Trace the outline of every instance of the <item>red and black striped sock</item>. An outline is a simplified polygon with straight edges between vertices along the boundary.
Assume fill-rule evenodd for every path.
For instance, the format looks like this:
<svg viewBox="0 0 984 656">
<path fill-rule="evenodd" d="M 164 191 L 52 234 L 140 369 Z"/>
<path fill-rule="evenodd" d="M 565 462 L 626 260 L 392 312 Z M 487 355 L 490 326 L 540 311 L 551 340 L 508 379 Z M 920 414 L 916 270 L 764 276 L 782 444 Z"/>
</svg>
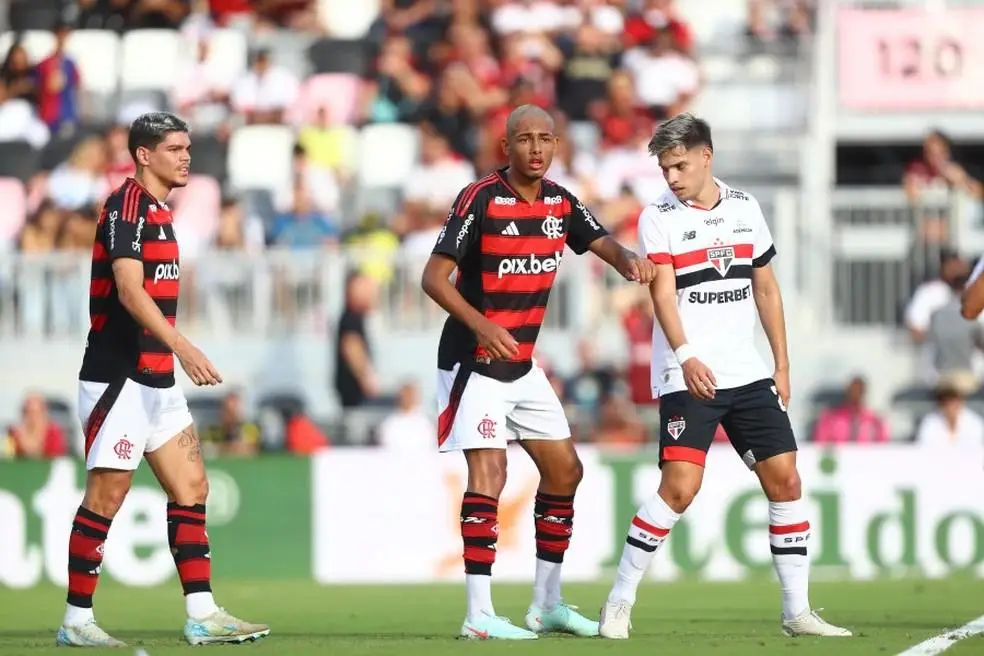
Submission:
<svg viewBox="0 0 984 656">
<path fill-rule="evenodd" d="M 167 517 L 169 545 L 185 595 L 211 592 L 210 579 L 211 560 L 206 527 L 206 507 L 203 503 L 191 506 L 182 506 L 170 501 L 167 506 Z"/>
<path fill-rule="evenodd" d="M 461 531 L 463 543 L 463 557 L 466 574 L 491 576 L 491 567 L 495 560 L 498 531 L 497 512 L 498 502 L 495 498 L 472 492 L 464 492 L 461 510 Z"/>
<path fill-rule="evenodd" d="M 80 506 L 75 516 L 69 540 L 67 603 L 72 607 L 90 609 L 93 605 L 92 599 L 98 580 L 104 555 L 104 546 L 112 521 Z"/>
<path fill-rule="evenodd" d="M 572 534 L 574 509 L 573 505 L 574 497 L 538 493 L 535 498 L 534 512 L 536 551 L 536 557 L 541 560 L 554 563 L 562 563 L 565 553 L 569 546 Z"/>
</svg>

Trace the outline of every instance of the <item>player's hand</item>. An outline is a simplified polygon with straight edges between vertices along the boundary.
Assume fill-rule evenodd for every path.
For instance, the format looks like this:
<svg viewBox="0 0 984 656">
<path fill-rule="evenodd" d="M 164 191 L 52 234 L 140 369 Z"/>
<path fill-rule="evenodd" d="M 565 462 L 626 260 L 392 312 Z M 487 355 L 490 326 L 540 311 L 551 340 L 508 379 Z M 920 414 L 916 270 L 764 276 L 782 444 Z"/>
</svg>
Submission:
<svg viewBox="0 0 984 656">
<path fill-rule="evenodd" d="M 174 352 L 183 369 L 195 386 L 216 385 L 222 382 L 221 376 L 215 367 L 199 349 L 190 343 L 186 343 L 183 347 Z"/>
<path fill-rule="evenodd" d="M 691 395 L 698 399 L 705 400 L 711 400 L 715 398 L 716 379 L 710 369 L 702 363 L 699 359 L 693 357 L 688 359 L 681 365 L 685 382 Z"/>
<path fill-rule="evenodd" d="M 494 359 L 507 360 L 519 354 L 519 346 L 517 341 L 506 329 L 483 317 L 476 331 L 476 337 L 479 345 Z"/>
<path fill-rule="evenodd" d="M 626 280 L 636 282 L 647 285 L 655 279 L 656 271 L 656 265 L 646 258 L 641 258 L 630 251 L 624 250 L 622 256 L 617 263 L 616 269 Z"/>
<path fill-rule="evenodd" d="M 788 370 L 775 370 L 773 378 L 781 407 L 784 411 L 788 408 L 790 397 L 790 383 Z"/>
</svg>

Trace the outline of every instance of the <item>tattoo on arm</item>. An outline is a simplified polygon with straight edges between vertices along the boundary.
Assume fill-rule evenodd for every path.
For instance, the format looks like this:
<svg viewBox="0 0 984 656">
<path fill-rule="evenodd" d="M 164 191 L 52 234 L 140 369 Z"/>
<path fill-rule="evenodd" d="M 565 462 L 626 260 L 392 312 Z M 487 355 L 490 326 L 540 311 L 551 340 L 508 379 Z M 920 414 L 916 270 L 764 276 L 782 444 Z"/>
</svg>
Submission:
<svg viewBox="0 0 984 656">
<path fill-rule="evenodd" d="M 189 462 L 197 462 L 201 457 L 201 451 L 200 440 L 194 425 L 185 429 L 180 433 L 178 443 L 179 447 L 187 450 L 187 457 Z"/>
</svg>

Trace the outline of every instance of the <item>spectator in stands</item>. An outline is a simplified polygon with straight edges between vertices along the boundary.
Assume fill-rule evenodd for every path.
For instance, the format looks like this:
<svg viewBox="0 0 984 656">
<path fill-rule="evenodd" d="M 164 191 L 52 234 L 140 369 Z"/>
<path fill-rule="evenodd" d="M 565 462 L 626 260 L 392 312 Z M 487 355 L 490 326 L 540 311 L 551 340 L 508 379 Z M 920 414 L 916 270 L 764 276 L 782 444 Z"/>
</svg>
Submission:
<svg viewBox="0 0 984 656">
<path fill-rule="evenodd" d="M 59 210 L 49 201 L 44 201 L 25 223 L 18 237 L 18 245 L 21 252 L 38 254 L 51 252 L 55 249 L 62 226 L 62 216 Z"/>
<path fill-rule="evenodd" d="M 47 179 L 47 197 L 59 208 L 65 210 L 77 210 L 99 205 L 110 191 L 106 174 L 107 160 L 107 150 L 106 143 L 101 137 L 91 137 L 83 140 L 74 148 L 68 160 L 55 168 Z"/>
<path fill-rule="evenodd" d="M 128 143 L 129 125 L 118 122 L 106 131 L 107 163 L 105 168 L 106 174 L 106 188 L 111 191 L 120 187 L 127 177 L 133 176 L 137 170 L 132 157 L 129 152 Z"/>
<path fill-rule="evenodd" d="M 933 384 L 938 376 L 944 373 L 967 370 L 981 373 L 981 356 L 979 350 L 984 342 L 984 321 L 964 321 L 960 314 L 960 295 L 969 274 L 969 265 L 953 251 L 944 254 L 941 266 L 941 278 L 924 283 L 917 288 L 905 312 L 905 322 L 913 342 L 923 346 L 922 366 L 925 382 Z"/>
<path fill-rule="evenodd" d="M 81 88 L 79 72 L 76 63 L 65 53 L 65 47 L 71 32 L 71 26 L 66 23 L 61 23 L 54 28 L 55 48 L 53 53 L 38 64 L 35 71 L 39 116 L 54 134 L 64 130 L 73 131 L 79 124 L 81 117 L 80 92 Z"/>
<path fill-rule="evenodd" d="M 376 305 L 376 289 L 373 280 L 357 271 L 349 275 L 346 284 L 346 305 L 337 325 L 334 385 L 342 407 L 346 409 L 362 406 L 379 395 L 380 385 L 372 360 L 372 352 L 366 328 L 366 318 Z"/>
<path fill-rule="evenodd" d="M 911 202 L 915 203 L 926 189 L 941 188 L 964 192 L 977 199 L 984 198 L 984 185 L 969 175 L 965 169 L 953 156 L 953 144 L 949 137 L 940 130 L 933 130 L 924 138 L 921 157 L 910 163 L 905 172 L 902 183 L 907 196 Z"/>
<path fill-rule="evenodd" d="M 334 178 L 333 185 L 341 191 L 351 181 L 354 167 L 354 154 L 348 146 L 352 136 L 349 126 L 335 124 L 326 107 L 319 107 L 316 112 L 314 122 L 303 126 L 298 133 L 297 143 L 301 148 L 308 165 L 329 172 Z M 297 154 L 295 150 L 295 164 L 297 161 Z"/>
<path fill-rule="evenodd" d="M 224 456 L 248 457 L 258 455 L 261 445 L 261 436 L 259 426 L 245 418 L 241 391 L 235 390 L 223 396 L 218 422 L 215 426 L 202 426 L 201 441 L 207 457 Z"/>
<path fill-rule="evenodd" d="M 10 427 L 6 436 L 0 442 L 0 454 L 9 457 L 27 459 L 49 459 L 67 455 L 66 439 L 62 428 L 50 419 L 46 400 L 39 393 L 29 393 L 23 401 L 20 423 Z"/>
<path fill-rule="evenodd" d="M 233 80 L 229 80 L 225 69 L 213 59 L 209 59 L 210 47 L 209 35 L 200 35 L 194 47 L 197 51 L 197 58 L 193 60 L 185 60 L 182 70 L 177 74 L 171 98 L 175 109 L 195 126 L 196 131 L 207 133 L 221 131 L 229 117 L 230 90 Z"/>
<path fill-rule="evenodd" d="M 406 232 L 403 245 L 403 252 L 410 257 L 421 258 L 421 273 L 423 263 L 432 250 L 443 225 L 449 209 L 460 190 L 477 179 L 472 164 L 455 153 L 447 139 L 431 125 L 426 123 L 420 126 L 420 161 L 414 166 L 406 180 L 403 191 L 403 213 L 406 224 Z"/>
<path fill-rule="evenodd" d="M 133 29 L 177 29 L 190 12 L 190 3 L 186 0 L 132 0 L 128 3 L 126 21 L 127 25 Z"/>
<path fill-rule="evenodd" d="M 341 188 L 334 169 L 324 166 L 312 160 L 303 146 L 298 143 L 294 146 L 292 163 L 295 188 L 301 188 L 311 206 L 312 210 L 330 219 L 329 223 L 337 226 L 341 202 Z M 274 201 L 275 206 L 282 211 L 288 211 L 295 204 L 294 191 L 280 193 Z M 338 235 L 333 232 L 333 237 Z"/>
<path fill-rule="evenodd" d="M 359 115 L 364 122 L 373 123 L 407 122 L 416 114 L 430 92 L 431 83 L 428 77 L 416 68 L 413 59 L 412 44 L 409 38 L 401 35 L 389 37 L 385 42 L 371 77 L 365 81 L 361 94 Z"/>
<path fill-rule="evenodd" d="M 977 389 L 977 381 L 964 375 L 950 375 L 942 378 L 935 389 L 937 409 L 926 415 L 920 422 L 916 436 L 916 442 L 921 445 L 937 446 L 956 445 L 978 448 L 984 447 L 984 418 L 966 406 L 965 398 Z"/>
<path fill-rule="evenodd" d="M 397 397 L 397 409 L 383 420 L 377 430 L 377 441 L 379 446 L 393 450 L 401 450 L 434 451 L 436 443 L 436 427 L 432 420 L 431 413 L 424 410 L 421 405 L 419 388 L 415 382 L 409 381 L 401 385 Z"/>
<path fill-rule="evenodd" d="M 274 217 L 270 230 L 270 237 L 273 244 L 294 249 L 303 249 L 332 246 L 337 245 L 340 235 L 339 227 L 330 216 L 317 207 L 303 178 L 296 178 L 291 195 L 291 205 L 286 210 L 278 212 Z"/>
<path fill-rule="evenodd" d="M 672 32 L 664 30 L 657 33 L 652 40 L 626 52 L 621 64 L 632 73 L 639 100 L 656 120 L 662 120 L 683 112 L 700 88 L 700 72 L 695 62 L 681 50 Z"/>
<path fill-rule="evenodd" d="M 377 51 L 389 35 L 402 34 L 408 37 L 415 53 L 422 53 L 427 43 L 440 38 L 440 22 L 437 14 L 438 0 L 381 0 L 379 16 L 370 29 L 368 39 Z"/>
<path fill-rule="evenodd" d="M 867 386 L 866 380 L 860 376 L 855 376 L 848 383 L 845 389 L 843 402 L 834 407 L 824 409 L 817 422 L 812 438 L 813 442 L 825 444 L 886 442 L 890 439 L 886 422 L 868 407 L 865 402 Z"/>
<path fill-rule="evenodd" d="M 565 38 L 560 39 L 559 46 L 564 56 L 564 63 L 557 76 L 557 105 L 573 121 L 585 121 L 591 118 L 589 110 L 591 106 L 598 98 L 603 97 L 617 68 L 620 56 L 619 44 L 615 37 L 607 35 L 592 24 L 586 23 L 578 28 L 573 39 Z"/>
<path fill-rule="evenodd" d="M 22 98 L 12 98 L 8 96 L 8 87 L 0 80 L 0 142 L 8 142 L 25 141 L 37 149 L 41 149 L 49 142 L 50 134 L 48 127 L 38 118 L 33 104 Z"/>
<path fill-rule="evenodd" d="M 12 43 L 0 68 L 0 83 L 5 87 L 7 99 L 11 100 L 18 99 L 23 100 L 33 106 L 37 103 L 37 91 L 35 78 L 33 74 L 30 60 L 27 51 L 19 39 Z"/>
<path fill-rule="evenodd" d="M 654 322 L 652 303 L 647 291 L 640 295 L 623 316 L 622 321 L 625 332 L 628 351 L 628 361 L 626 376 L 631 401 L 636 404 L 654 404 L 651 380 L 652 333 Z"/>
<path fill-rule="evenodd" d="M 644 44 L 651 43 L 654 37 L 661 33 L 667 32 L 673 36 L 678 48 L 683 52 L 690 52 L 693 46 L 693 36 L 689 27 L 679 16 L 676 9 L 674 0 L 643 0 L 641 10 L 632 13 L 625 22 L 624 42 L 627 48 L 632 48 Z"/>
<path fill-rule="evenodd" d="M 248 124 L 282 124 L 287 111 L 296 100 L 299 93 L 300 82 L 288 69 L 272 64 L 270 49 L 261 48 L 253 52 L 251 68 L 233 85 L 231 100 L 234 110 L 239 113 Z"/>
<path fill-rule="evenodd" d="M 747 34 L 758 42 L 769 42 L 777 40 L 793 40 L 809 34 L 812 30 L 813 17 L 815 10 L 812 0 L 747 0 Z"/>
<path fill-rule="evenodd" d="M 462 75 L 463 71 L 451 68 L 443 72 L 435 85 L 431 97 L 421 107 L 416 118 L 421 122 L 429 124 L 446 139 L 456 154 L 470 160 L 475 156 L 475 145 L 473 136 L 474 118 L 468 110 L 467 100 L 463 97 L 461 85 L 456 82 L 456 75 Z"/>
<path fill-rule="evenodd" d="M 578 370 L 565 382 L 565 397 L 581 411 L 594 416 L 611 395 L 622 390 L 623 384 L 618 374 L 613 367 L 599 363 L 594 342 L 591 338 L 585 337 L 578 342 Z"/>
<path fill-rule="evenodd" d="M 646 440 L 646 430 L 644 425 L 640 420 L 634 406 L 623 396 L 615 394 L 608 397 L 600 407 L 597 422 L 592 441 L 609 446 L 637 446 L 643 444 Z"/>
</svg>

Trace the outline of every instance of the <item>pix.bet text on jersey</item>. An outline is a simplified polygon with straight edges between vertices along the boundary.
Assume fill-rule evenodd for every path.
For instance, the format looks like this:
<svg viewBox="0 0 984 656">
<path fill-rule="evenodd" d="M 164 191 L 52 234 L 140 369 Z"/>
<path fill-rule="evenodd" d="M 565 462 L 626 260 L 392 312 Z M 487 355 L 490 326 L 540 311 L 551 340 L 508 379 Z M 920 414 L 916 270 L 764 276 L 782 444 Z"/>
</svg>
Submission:
<svg viewBox="0 0 984 656">
<path fill-rule="evenodd" d="M 707 211 L 681 201 L 668 188 L 655 204 L 644 208 L 638 224 L 640 248 L 656 264 L 673 264 L 679 313 L 687 341 L 695 350 L 696 356 L 713 372 L 719 389 L 734 388 L 767 378 L 771 375 L 755 344 L 756 307 L 751 282 L 753 268 L 766 266 L 776 254 L 770 231 L 757 201 L 750 195 L 717 181 L 720 191 L 719 202 Z M 680 365 L 657 321 L 653 329 L 652 384 L 654 397 L 686 389 Z"/>
<path fill-rule="evenodd" d="M 458 363 L 486 376 L 505 381 L 517 380 L 531 369 L 531 360 L 553 283 L 566 245 L 577 254 L 585 253 L 592 242 L 607 233 L 580 201 L 564 188 L 547 179 L 542 180 L 540 192 L 534 204 L 524 200 L 507 182 L 504 168 L 461 190 L 454 204 L 432 253 L 452 257 L 457 265 L 456 287 L 465 299 L 491 321 L 509 330 L 519 346 L 519 354 L 509 361 L 492 360 L 478 345 L 474 334 L 462 323 L 453 317 L 447 319 L 439 342 L 438 369 L 451 370 Z"/>
<path fill-rule="evenodd" d="M 90 329 L 79 377 L 85 381 L 112 383 L 126 377 L 148 387 L 166 388 L 175 385 L 173 353 L 138 323 L 121 304 L 112 268 L 113 261 L 120 258 L 133 258 L 143 263 L 145 289 L 167 320 L 174 325 L 178 302 L 180 269 L 178 245 L 173 231 L 171 210 L 157 200 L 133 179 L 127 179 L 107 200 L 99 219 L 93 249 L 89 300 L 90 310 Z"/>
</svg>

